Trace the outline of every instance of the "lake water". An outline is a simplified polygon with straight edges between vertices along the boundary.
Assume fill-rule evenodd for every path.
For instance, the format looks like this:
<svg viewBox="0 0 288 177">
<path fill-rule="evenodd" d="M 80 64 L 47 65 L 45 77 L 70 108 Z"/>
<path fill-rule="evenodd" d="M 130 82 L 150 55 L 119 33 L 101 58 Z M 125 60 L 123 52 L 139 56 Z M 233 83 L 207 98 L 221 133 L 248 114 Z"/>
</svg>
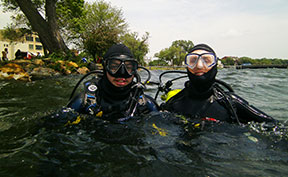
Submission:
<svg viewBox="0 0 288 177">
<path fill-rule="evenodd" d="M 78 115 L 70 111 L 64 113 L 60 111 L 67 103 L 71 92 L 81 76 L 70 76 L 41 80 L 30 82 L 0 81 L 0 176 L 59 176 L 63 177 L 84 176 L 167 176 L 279 176 L 288 176 L 288 135 L 287 131 L 288 109 L 288 69 L 265 69 L 247 70 L 223 69 L 218 72 L 217 78 L 230 84 L 236 93 L 247 100 L 251 104 L 280 121 L 279 125 L 271 127 L 264 124 L 253 123 L 243 126 L 225 123 L 208 125 L 201 130 L 190 125 L 184 124 L 170 113 L 153 113 L 146 116 L 136 118 L 122 124 L 112 124 L 87 116 L 81 115 L 82 120 L 79 125 L 69 126 L 63 126 L 68 119 L 74 120 Z M 148 85 L 146 93 L 154 97 L 157 90 L 157 85 Z M 180 79 L 173 84 L 173 88 L 182 88 L 186 79 Z M 163 71 L 152 71 L 152 81 L 157 81 L 158 77 Z M 168 80 L 180 74 L 170 74 L 162 80 Z M 140 74 L 145 78 L 145 72 Z"/>
</svg>

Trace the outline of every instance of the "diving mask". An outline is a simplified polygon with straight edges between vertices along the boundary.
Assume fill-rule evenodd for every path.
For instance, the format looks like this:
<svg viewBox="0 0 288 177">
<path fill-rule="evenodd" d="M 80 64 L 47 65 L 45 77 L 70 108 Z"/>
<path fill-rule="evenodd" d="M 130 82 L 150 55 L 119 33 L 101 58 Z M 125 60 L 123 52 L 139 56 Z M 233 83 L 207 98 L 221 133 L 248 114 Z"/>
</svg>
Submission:
<svg viewBox="0 0 288 177">
<path fill-rule="evenodd" d="M 185 64 L 192 69 L 194 69 L 199 61 L 200 59 L 202 62 L 207 68 L 213 67 L 216 64 L 217 60 L 217 56 L 216 58 L 215 54 L 211 53 L 206 53 L 198 54 L 194 53 L 190 53 L 186 55 L 185 60 Z"/>
<path fill-rule="evenodd" d="M 106 69 L 109 73 L 112 76 L 118 78 L 128 78 L 132 76 L 137 73 L 136 72 L 138 67 L 138 63 L 136 60 L 125 55 L 122 55 L 118 56 L 114 56 L 106 59 Z"/>
</svg>

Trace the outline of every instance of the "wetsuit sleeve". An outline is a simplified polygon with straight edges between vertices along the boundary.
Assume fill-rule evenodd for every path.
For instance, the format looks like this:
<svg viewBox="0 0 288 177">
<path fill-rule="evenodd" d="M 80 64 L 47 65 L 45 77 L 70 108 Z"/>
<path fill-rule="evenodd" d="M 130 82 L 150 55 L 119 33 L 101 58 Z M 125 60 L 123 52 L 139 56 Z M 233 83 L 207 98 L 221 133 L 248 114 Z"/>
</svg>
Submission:
<svg viewBox="0 0 288 177">
<path fill-rule="evenodd" d="M 80 113 L 88 114 L 93 115 L 97 113 L 98 112 L 98 108 L 96 103 L 97 101 L 96 96 L 98 81 L 99 81 L 98 78 L 91 78 L 93 79 L 89 80 L 84 83 L 84 92 L 81 93 L 76 96 L 68 103 L 67 107 L 71 108 Z"/>
<path fill-rule="evenodd" d="M 151 96 L 147 95 L 144 96 L 147 98 L 147 106 L 151 113 L 151 111 L 159 111 L 160 109 L 160 108 L 157 102 L 156 103 L 156 99 L 155 101 Z"/>
<path fill-rule="evenodd" d="M 231 95 L 233 102 L 234 105 L 237 111 L 237 115 L 240 120 L 240 122 L 242 122 L 246 123 L 250 121 L 261 122 L 277 122 L 277 120 L 276 120 L 262 111 L 249 104 L 248 102 L 239 96 L 235 94 L 231 94 Z"/>
<path fill-rule="evenodd" d="M 170 98 L 165 102 L 160 105 L 160 109 L 163 111 L 176 112 L 175 108 L 175 104 L 178 104 L 176 103 L 181 102 L 184 96 L 184 89 L 180 90 L 182 91 L 176 93 L 176 95 L 175 95 Z"/>
<path fill-rule="evenodd" d="M 71 99 L 67 105 L 67 107 L 71 108 L 80 113 L 84 113 L 85 112 L 84 99 L 84 94 L 82 93 L 83 94 L 78 94 L 78 95 Z"/>
</svg>

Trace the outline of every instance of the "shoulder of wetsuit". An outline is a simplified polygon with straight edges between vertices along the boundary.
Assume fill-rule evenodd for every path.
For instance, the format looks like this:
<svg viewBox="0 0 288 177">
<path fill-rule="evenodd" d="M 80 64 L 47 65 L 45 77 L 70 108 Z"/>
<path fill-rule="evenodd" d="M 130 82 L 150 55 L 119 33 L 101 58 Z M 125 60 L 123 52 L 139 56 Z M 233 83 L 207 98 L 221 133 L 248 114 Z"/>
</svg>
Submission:
<svg viewBox="0 0 288 177">
<path fill-rule="evenodd" d="M 185 92 L 186 88 L 185 88 L 181 90 L 180 89 L 176 89 L 175 91 L 173 90 L 169 92 L 171 93 L 170 98 L 165 102 L 169 104 L 170 103 L 176 102 L 174 101 L 181 99 L 184 95 L 185 97 Z"/>
<path fill-rule="evenodd" d="M 71 108 L 78 112 L 83 112 L 84 108 L 83 104 L 84 100 L 84 93 L 81 93 L 77 95 L 70 100 L 66 107 Z"/>
<path fill-rule="evenodd" d="M 93 78 L 85 82 L 84 83 L 84 92 L 88 94 L 95 94 L 95 91 L 96 93 L 98 86 L 99 88 L 99 82 L 100 78 Z"/>
<path fill-rule="evenodd" d="M 185 97 L 185 91 L 186 89 L 185 88 L 183 89 L 179 91 L 179 90 L 176 92 L 175 93 L 174 91 L 175 95 L 171 96 L 168 100 L 160 105 L 160 110 L 165 111 L 165 110 L 168 111 L 172 111 L 173 113 L 173 106 L 171 105 L 175 104 L 184 97 Z"/>
<path fill-rule="evenodd" d="M 98 91 L 99 83 L 100 78 L 95 78 L 95 77 L 85 82 L 84 83 L 84 94 L 83 103 L 82 103 L 84 108 L 84 112 L 91 115 L 96 115 L 99 111 L 97 105 L 97 95 Z"/>
<path fill-rule="evenodd" d="M 99 78 L 93 78 L 85 82 L 84 83 L 84 92 L 80 93 L 70 100 L 67 106 L 68 107 L 69 107 L 80 113 L 82 113 L 95 114 L 95 110 L 97 106 L 97 101 L 96 93 L 98 89 L 99 82 Z"/>
<path fill-rule="evenodd" d="M 160 110 L 160 106 L 158 104 L 155 99 L 154 99 L 150 96 L 145 94 L 141 95 L 147 99 L 147 103 L 146 103 L 150 110 L 153 111 L 159 111 Z"/>
<path fill-rule="evenodd" d="M 166 102 L 173 97 L 179 93 L 182 89 L 175 89 L 171 90 L 167 93 L 161 96 L 161 99 L 164 100 L 166 101 L 164 102 Z"/>
<path fill-rule="evenodd" d="M 252 105 L 249 104 L 249 102 L 234 93 L 230 93 L 233 103 L 235 106 L 237 110 L 237 114 L 240 121 L 246 123 L 251 121 L 260 122 L 272 122 L 276 123 L 278 121 L 276 120 L 262 111 Z"/>
</svg>

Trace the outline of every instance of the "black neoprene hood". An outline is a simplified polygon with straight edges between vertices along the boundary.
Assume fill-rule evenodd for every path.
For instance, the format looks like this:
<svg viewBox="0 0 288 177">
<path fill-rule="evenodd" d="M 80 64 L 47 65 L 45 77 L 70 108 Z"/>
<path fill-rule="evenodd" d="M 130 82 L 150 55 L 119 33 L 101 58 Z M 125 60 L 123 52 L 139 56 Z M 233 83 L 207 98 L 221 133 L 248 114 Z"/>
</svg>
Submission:
<svg viewBox="0 0 288 177">
<path fill-rule="evenodd" d="M 190 52 L 188 53 L 191 53 L 196 50 L 203 50 L 213 53 L 216 57 L 216 54 L 214 50 L 209 46 L 206 44 L 200 44 L 196 45 L 188 51 Z"/>
<path fill-rule="evenodd" d="M 132 53 L 128 47 L 123 44 L 115 44 L 111 46 L 106 53 L 103 58 L 104 58 L 104 60 L 112 57 L 115 56 L 125 55 L 131 58 L 135 58 L 134 57 Z"/>
<path fill-rule="evenodd" d="M 133 55 L 129 48 L 123 44 L 115 44 L 111 46 L 106 53 L 103 58 L 104 59 L 102 63 L 104 71 L 104 72 L 108 72 L 111 76 L 118 78 L 129 78 L 133 76 L 136 72 L 137 67 L 133 72 L 128 72 L 126 67 L 125 67 L 123 63 L 120 66 L 116 73 L 109 70 L 108 65 L 109 60 L 117 59 L 126 60 L 135 60 Z"/>
</svg>

